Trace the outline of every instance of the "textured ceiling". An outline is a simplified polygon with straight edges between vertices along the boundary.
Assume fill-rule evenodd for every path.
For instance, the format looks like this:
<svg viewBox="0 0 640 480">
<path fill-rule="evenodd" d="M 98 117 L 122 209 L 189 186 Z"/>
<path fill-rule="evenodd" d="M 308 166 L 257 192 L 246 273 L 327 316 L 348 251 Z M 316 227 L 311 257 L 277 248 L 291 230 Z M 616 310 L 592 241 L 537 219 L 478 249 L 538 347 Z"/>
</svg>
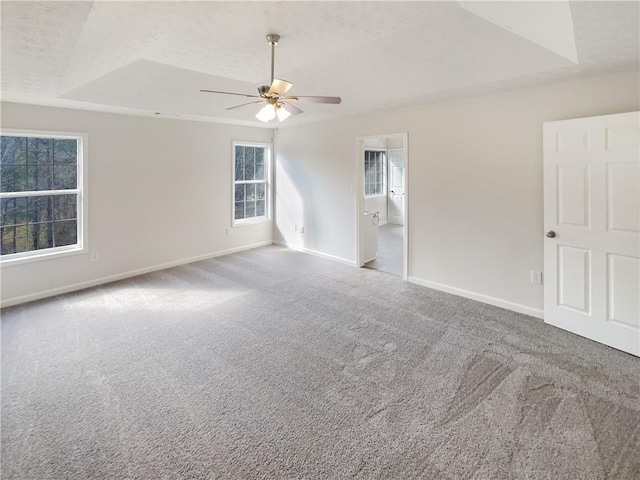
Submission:
<svg viewBox="0 0 640 480">
<path fill-rule="evenodd" d="M 284 126 L 527 85 L 639 68 L 640 19 L 638 2 L 288 2 L 5 2 L 1 3 L 2 100 L 135 113 L 174 116 L 185 118 L 262 125 L 253 117 L 258 108 L 254 106 L 228 112 L 224 109 L 242 102 L 243 98 L 200 93 L 201 88 L 254 94 L 256 87 L 269 82 L 270 51 L 264 35 L 278 32 L 282 38 L 276 50 L 276 76 L 295 83 L 290 94 L 342 96 L 342 105 L 299 104 L 306 114 L 289 119 Z"/>
</svg>

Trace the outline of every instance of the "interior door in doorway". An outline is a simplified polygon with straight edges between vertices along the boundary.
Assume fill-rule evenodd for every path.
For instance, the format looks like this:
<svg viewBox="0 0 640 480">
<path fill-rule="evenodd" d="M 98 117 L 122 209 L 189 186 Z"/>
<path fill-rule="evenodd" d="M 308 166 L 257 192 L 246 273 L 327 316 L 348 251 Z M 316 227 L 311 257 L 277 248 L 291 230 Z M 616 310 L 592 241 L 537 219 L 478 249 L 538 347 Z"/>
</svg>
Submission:
<svg viewBox="0 0 640 480">
<path fill-rule="evenodd" d="M 404 153 L 404 149 L 390 149 L 388 153 L 388 222 L 393 224 L 404 225 L 404 206 L 405 184 L 405 176 Z"/>
<path fill-rule="evenodd" d="M 544 263 L 545 267 L 544 308 L 545 322 L 640 357 L 640 112 L 544 123 L 544 224 L 545 230 Z"/>
</svg>

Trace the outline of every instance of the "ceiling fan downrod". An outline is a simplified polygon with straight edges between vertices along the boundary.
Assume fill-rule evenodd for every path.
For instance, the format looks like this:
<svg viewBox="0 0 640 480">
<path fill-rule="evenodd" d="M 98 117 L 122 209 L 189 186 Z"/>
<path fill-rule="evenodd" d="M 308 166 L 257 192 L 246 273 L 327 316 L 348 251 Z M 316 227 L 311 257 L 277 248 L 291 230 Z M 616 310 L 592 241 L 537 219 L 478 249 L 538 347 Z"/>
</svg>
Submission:
<svg viewBox="0 0 640 480">
<path fill-rule="evenodd" d="M 274 78 L 274 71 L 275 51 L 275 47 L 280 39 L 280 35 L 276 34 L 267 34 L 266 38 L 268 42 L 271 47 L 271 74 L 270 85 L 273 84 Z"/>
</svg>

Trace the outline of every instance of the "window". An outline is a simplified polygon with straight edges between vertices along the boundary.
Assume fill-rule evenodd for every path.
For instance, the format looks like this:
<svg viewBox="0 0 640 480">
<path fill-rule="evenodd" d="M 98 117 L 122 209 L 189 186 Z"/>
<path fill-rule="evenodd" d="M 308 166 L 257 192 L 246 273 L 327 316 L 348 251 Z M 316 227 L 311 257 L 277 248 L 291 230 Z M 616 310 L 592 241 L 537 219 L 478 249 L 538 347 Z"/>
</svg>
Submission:
<svg viewBox="0 0 640 480">
<path fill-rule="evenodd" d="M 365 150 L 364 179 L 364 189 L 365 195 L 380 195 L 384 194 L 384 178 L 385 156 L 385 151 L 371 150 Z"/>
<path fill-rule="evenodd" d="M 3 131 L 0 136 L 0 257 L 3 262 L 33 259 L 48 255 L 83 251 L 83 176 L 83 136 L 78 136 L 20 132 L 16 133 Z"/>
<path fill-rule="evenodd" d="M 269 182 L 270 176 L 270 146 L 266 144 L 254 144 L 234 143 L 234 200 L 233 221 L 234 225 L 250 223 L 269 220 L 270 214 L 270 186 Z"/>
</svg>

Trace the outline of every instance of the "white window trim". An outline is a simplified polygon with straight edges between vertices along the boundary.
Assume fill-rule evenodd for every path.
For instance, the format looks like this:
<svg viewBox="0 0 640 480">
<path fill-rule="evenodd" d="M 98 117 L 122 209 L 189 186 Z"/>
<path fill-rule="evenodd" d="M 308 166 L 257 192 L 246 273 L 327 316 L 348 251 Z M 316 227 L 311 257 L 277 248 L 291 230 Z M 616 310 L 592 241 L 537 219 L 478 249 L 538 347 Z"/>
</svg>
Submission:
<svg viewBox="0 0 640 480">
<path fill-rule="evenodd" d="M 74 139 L 78 141 L 78 156 L 77 163 L 78 167 L 77 184 L 77 189 L 18 192 L 10 192 L 0 193 L 1 198 L 21 197 L 47 195 L 60 195 L 66 193 L 77 193 L 78 197 L 77 207 L 78 237 L 78 244 L 24 252 L 0 256 L 0 264 L 3 268 L 16 265 L 56 258 L 73 255 L 84 254 L 89 251 L 88 240 L 88 194 L 87 190 L 88 182 L 88 168 L 87 164 L 88 138 L 88 133 L 29 130 L 25 129 L 13 129 L 1 128 L 0 136 L 33 137 L 43 138 Z"/>
<path fill-rule="evenodd" d="M 381 184 L 382 193 L 370 194 L 364 194 L 364 197 L 368 198 L 385 197 L 387 196 L 386 190 L 387 180 L 387 159 L 388 153 L 387 149 L 374 147 L 365 147 L 363 151 L 366 153 L 368 151 L 382 152 L 384 153 L 382 165 L 382 186 Z M 364 177 L 364 166 L 363 169 L 363 193 L 366 188 L 366 181 Z M 364 164 L 364 157 L 363 162 Z"/>
<path fill-rule="evenodd" d="M 237 227 L 272 222 L 272 152 L 273 148 L 271 143 L 237 141 L 233 141 L 232 146 L 231 193 L 231 227 Z M 235 154 L 236 146 L 259 147 L 266 148 L 267 154 L 265 165 L 267 169 L 266 173 L 265 186 L 266 197 L 265 212 L 264 216 L 235 220 L 235 188 L 236 184 L 235 175 Z M 248 181 L 242 183 L 263 183 L 260 181 Z"/>
</svg>

